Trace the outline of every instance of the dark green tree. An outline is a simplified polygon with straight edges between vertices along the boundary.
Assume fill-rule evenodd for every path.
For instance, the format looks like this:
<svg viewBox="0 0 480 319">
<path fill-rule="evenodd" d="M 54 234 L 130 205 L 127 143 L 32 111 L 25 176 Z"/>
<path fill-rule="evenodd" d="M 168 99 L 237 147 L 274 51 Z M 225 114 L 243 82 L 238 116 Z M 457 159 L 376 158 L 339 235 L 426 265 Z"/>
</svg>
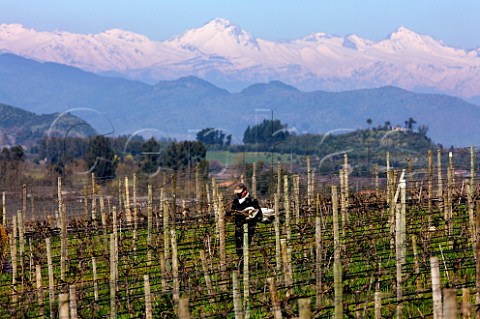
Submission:
<svg viewBox="0 0 480 319">
<path fill-rule="evenodd" d="M 7 179 L 7 175 L 9 167 L 11 157 L 9 148 L 5 147 L 1 149 L 0 156 L 0 182 L 3 186 L 6 183 Z"/>
<path fill-rule="evenodd" d="M 421 136 L 426 137 L 427 135 L 427 131 L 428 133 L 429 127 L 426 125 L 419 125 L 418 130 L 418 132 Z"/>
<path fill-rule="evenodd" d="M 152 137 L 146 142 L 142 145 L 141 150 L 141 157 L 140 166 L 142 171 L 149 174 L 155 173 L 159 169 L 160 150 L 160 146 L 158 142 Z"/>
<path fill-rule="evenodd" d="M 373 119 L 369 118 L 366 120 L 366 122 L 368 125 L 368 129 L 370 130 L 371 125 L 373 121 L 371 120 Z"/>
<path fill-rule="evenodd" d="M 159 164 L 163 167 L 169 168 L 175 171 L 186 170 L 189 168 L 193 169 L 200 162 L 205 159 L 206 153 L 206 148 L 204 144 L 200 142 L 196 141 L 184 141 L 178 143 L 174 142 L 169 145 L 166 150 L 160 157 Z"/>
<path fill-rule="evenodd" d="M 383 129 L 386 130 L 390 130 L 391 128 L 391 122 L 389 121 L 385 121 L 384 124 Z"/>
<path fill-rule="evenodd" d="M 259 144 L 276 143 L 281 141 L 285 141 L 290 135 L 288 131 L 288 125 L 280 123 L 280 120 L 268 120 L 264 119 L 263 122 L 252 127 L 248 126 L 244 133 L 243 143 L 248 144 Z"/>
<path fill-rule="evenodd" d="M 23 162 L 25 159 L 25 153 L 22 146 L 18 145 L 17 145 L 10 148 L 10 154 L 11 160 Z"/>
<path fill-rule="evenodd" d="M 219 146 L 226 145 L 230 145 L 231 141 L 231 134 L 227 135 L 223 132 L 220 130 L 212 128 L 206 128 L 198 132 L 196 136 L 196 140 L 203 143 L 207 145 L 221 145 Z"/>
<path fill-rule="evenodd" d="M 412 130 L 413 130 L 413 125 L 417 123 L 412 117 L 409 117 L 408 120 L 405 121 L 405 125 L 407 129 Z"/>
<path fill-rule="evenodd" d="M 24 161 L 25 163 L 25 153 L 23 147 L 19 145 L 17 145 L 10 148 L 5 147 L 1 150 L 0 155 L 0 186 L 5 188 L 9 186 L 16 185 L 23 183 L 25 178 L 24 171 L 25 173 Z"/>
<path fill-rule="evenodd" d="M 117 157 L 112 149 L 110 139 L 104 136 L 96 136 L 90 140 L 88 145 L 88 149 L 86 157 L 86 161 L 88 169 L 96 175 L 97 179 L 100 183 L 113 179 L 116 175 L 116 169 L 118 162 Z"/>
</svg>

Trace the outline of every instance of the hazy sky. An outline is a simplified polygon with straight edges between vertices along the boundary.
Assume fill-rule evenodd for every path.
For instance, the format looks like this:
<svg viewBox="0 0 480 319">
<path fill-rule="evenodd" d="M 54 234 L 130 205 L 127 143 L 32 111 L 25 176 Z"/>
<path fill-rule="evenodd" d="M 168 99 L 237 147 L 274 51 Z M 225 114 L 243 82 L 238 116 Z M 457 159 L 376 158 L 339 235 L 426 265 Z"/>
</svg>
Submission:
<svg viewBox="0 0 480 319">
<path fill-rule="evenodd" d="M 62 30 L 77 33 L 98 33 L 114 27 L 142 34 L 153 40 L 164 40 L 179 34 L 188 29 L 199 27 L 215 17 L 226 18 L 260 38 L 271 40 L 291 39 L 301 37 L 314 32 L 322 32 L 342 36 L 354 33 L 362 37 L 376 41 L 384 38 L 399 27 L 404 26 L 418 33 L 430 35 L 452 46 L 470 49 L 480 47 L 480 0 L 311 0 L 244 0 L 240 1 L 228 0 L 132 0 L 0 0 L 0 23 L 17 23 L 42 31 Z"/>
</svg>

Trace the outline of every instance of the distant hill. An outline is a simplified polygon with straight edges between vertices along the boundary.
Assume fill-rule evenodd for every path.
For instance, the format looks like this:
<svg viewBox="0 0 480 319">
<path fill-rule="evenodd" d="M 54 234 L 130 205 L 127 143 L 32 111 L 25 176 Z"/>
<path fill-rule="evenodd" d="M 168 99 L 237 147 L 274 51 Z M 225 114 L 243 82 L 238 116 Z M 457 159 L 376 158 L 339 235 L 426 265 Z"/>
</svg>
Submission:
<svg viewBox="0 0 480 319">
<path fill-rule="evenodd" d="M 68 136 L 88 136 L 96 133 L 94 129 L 85 121 L 77 117 L 67 113 L 63 114 L 59 113 L 38 115 L 34 113 L 23 110 L 19 108 L 3 104 L 0 104 L 0 146 L 8 145 L 10 146 L 20 144 L 28 146 L 34 146 L 43 137 L 47 135 L 51 136 L 56 135 L 64 136 L 68 134 Z"/>
<path fill-rule="evenodd" d="M 0 59 L 0 101 L 7 104 L 20 106 L 37 113 L 69 112 L 88 121 L 100 133 L 132 133 L 142 130 L 154 131 L 158 137 L 177 138 L 194 138 L 197 130 L 210 127 L 224 130 L 233 136 L 232 143 L 240 143 L 246 126 L 256 124 L 265 118 L 269 119 L 272 115 L 299 133 L 325 133 L 332 130 L 341 129 L 353 130 L 367 127 L 366 120 L 371 118 L 373 127 L 384 125 L 385 121 L 402 126 L 407 119 L 413 118 L 418 124 L 429 126 L 428 136 L 435 142 L 447 147 L 451 145 L 460 146 L 478 145 L 480 130 L 477 122 L 480 117 L 480 108 L 457 98 L 436 94 L 420 94 L 389 86 L 372 89 L 338 92 L 315 91 L 304 92 L 278 81 L 250 86 L 237 93 L 231 93 L 195 77 L 187 77 L 172 81 L 163 81 L 153 85 L 111 77 L 103 77 L 74 68 L 53 63 L 41 63 L 9 54 L 1 54 Z"/>
</svg>

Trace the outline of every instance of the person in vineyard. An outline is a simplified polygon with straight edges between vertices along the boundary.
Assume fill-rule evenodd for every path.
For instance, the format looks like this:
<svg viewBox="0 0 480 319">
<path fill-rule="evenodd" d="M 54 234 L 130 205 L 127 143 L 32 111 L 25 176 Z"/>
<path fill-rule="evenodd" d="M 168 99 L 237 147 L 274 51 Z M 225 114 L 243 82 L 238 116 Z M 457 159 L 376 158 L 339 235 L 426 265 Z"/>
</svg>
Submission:
<svg viewBox="0 0 480 319">
<path fill-rule="evenodd" d="M 239 270 L 243 273 L 243 258 L 244 236 L 244 225 L 248 223 L 248 243 L 250 247 L 254 235 L 257 222 L 262 220 L 262 211 L 257 199 L 253 198 L 248 191 L 246 184 L 240 183 L 236 185 L 234 191 L 235 197 L 232 203 L 230 212 L 228 214 L 233 216 L 235 224 L 235 236 L 236 252 L 239 259 Z"/>
</svg>

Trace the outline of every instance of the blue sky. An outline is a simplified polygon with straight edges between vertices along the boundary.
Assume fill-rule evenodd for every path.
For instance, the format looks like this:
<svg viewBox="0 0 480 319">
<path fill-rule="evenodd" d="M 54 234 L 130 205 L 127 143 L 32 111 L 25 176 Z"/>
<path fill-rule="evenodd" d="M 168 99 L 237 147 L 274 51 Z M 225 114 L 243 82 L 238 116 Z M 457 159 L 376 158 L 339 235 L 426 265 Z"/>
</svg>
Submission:
<svg viewBox="0 0 480 319">
<path fill-rule="evenodd" d="M 62 30 L 77 33 L 98 33 L 108 29 L 118 28 L 143 34 L 153 40 L 165 40 L 186 30 L 198 27 L 215 17 L 225 17 L 260 38 L 271 40 L 291 39 L 301 37 L 314 32 L 323 32 L 342 36 L 353 33 L 372 40 L 381 40 L 399 27 L 404 26 L 420 34 L 428 34 L 452 46 L 470 49 L 480 47 L 480 0 L 474 0 L 334 0 L 245 0 L 241 1 L 225 0 L 100 0 L 0 0 L 0 23 L 20 23 L 25 26 L 44 31 Z"/>
</svg>

